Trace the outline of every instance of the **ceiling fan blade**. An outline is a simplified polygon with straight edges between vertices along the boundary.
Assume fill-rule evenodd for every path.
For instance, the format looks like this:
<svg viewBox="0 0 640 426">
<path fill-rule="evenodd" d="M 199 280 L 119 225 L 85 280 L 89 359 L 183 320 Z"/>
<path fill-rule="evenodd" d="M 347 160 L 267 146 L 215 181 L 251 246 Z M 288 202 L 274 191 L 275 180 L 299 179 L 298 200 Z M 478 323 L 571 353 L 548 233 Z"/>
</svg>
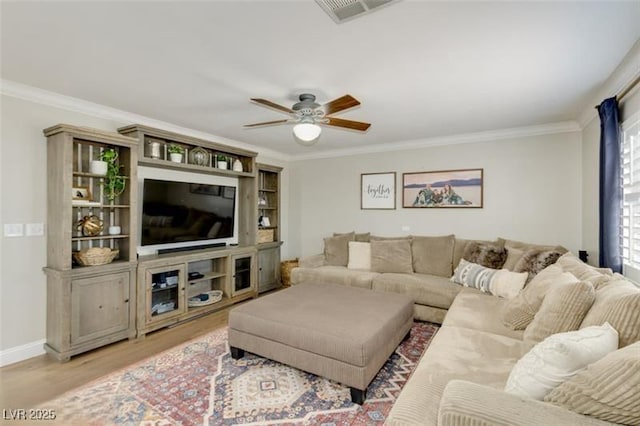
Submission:
<svg viewBox="0 0 640 426">
<path fill-rule="evenodd" d="M 361 131 L 366 131 L 372 124 L 368 123 L 331 117 L 324 117 L 328 120 L 325 124 L 330 126 L 341 127 Z"/>
<path fill-rule="evenodd" d="M 277 110 L 282 112 L 289 113 L 293 114 L 295 112 L 293 110 L 289 108 L 275 103 L 265 99 L 257 98 L 251 98 L 251 102 L 252 101 Z"/>
<path fill-rule="evenodd" d="M 339 98 L 329 102 L 324 105 L 325 115 L 329 115 L 354 107 L 360 105 L 359 101 L 350 95 L 347 94 Z"/>
<path fill-rule="evenodd" d="M 279 120 L 264 122 L 249 124 L 244 125 L 244 127 L 253 127 L 262 126 L 279 124 L 283 124 L 289 122 L 290 120 L 285 119 L 283 120 Z"/>
</svg>

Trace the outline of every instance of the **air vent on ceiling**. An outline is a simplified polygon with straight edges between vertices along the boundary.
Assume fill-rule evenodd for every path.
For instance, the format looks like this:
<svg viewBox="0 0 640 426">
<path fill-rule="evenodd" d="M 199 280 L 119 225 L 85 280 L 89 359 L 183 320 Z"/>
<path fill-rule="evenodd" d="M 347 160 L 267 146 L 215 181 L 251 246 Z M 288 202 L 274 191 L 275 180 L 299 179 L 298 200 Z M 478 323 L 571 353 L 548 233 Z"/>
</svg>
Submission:
<svg viewBox="0 0 640 426">
<path fill-rule="evenodd" d="M 390 4 L 400 0 L 315 0 L 329 16 L 337 23 L 341 23 L 372 12 L 378 9 L 382 6 Z"/>
</svg>

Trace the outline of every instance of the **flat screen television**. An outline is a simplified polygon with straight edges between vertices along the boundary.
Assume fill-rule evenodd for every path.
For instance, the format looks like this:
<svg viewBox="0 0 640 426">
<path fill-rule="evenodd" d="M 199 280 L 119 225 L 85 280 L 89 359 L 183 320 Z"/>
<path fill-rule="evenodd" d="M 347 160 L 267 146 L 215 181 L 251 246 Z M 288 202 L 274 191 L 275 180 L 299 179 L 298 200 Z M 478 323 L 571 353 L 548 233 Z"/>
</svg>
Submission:
<svg viewBox="0 0 640 426">
<path fill-rule="evenodd" d="M 182 172 L 162 171 L 160 176 L 151 171 L 152 176 L 143 176 L 141 192 L 142 204 L 139 254 L 151 254 L 163 249 L 186 249 L 203 245 L 218 243 L 237 243 L 237 180 L 230 178 L 200 175 Z"/>
</svg>

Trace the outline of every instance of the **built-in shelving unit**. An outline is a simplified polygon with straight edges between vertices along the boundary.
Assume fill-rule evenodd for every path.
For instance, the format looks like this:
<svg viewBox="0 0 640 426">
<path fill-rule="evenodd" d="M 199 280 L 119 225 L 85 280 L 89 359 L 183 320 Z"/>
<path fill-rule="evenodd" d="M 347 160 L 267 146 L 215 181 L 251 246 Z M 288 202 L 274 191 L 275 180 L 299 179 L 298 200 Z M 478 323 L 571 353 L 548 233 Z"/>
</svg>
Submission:
<svg viewBox="0 0 640 426">
<path fill-rule="evenodd" d="M 137 210 L 137 186 L 129 183 L 137 181 L 137 140 L 118 134 L 62 124 L 43 130 L 47 140 L 47 192 L 48 196 L 47 227 L 47 265 L 44 269 L 47 276 L 47 339 L 44 349 L 62 362 L 71 356 L 118 340 L 135 337 L 135 315 L 136 221 L 133 213 Z M 89 172 L 91 164 L 105 149 L 113 149 L 118 155 L 117 161 L 121 172 L 126 178 L 124 191 L 111 201 L 105 194 L 105 176 Z M 118 250 L 118 255 L 111 263 L 95 266 L 83 266 L 75 262 L 73 253 L 94 247 Z M 94 235 L 83 235 L 78 225 L 84 218 L 94 216 L 103 228 Z M 109 226 L 118 226 L 122 231 L 116 235 L 109 235 Z M 74 200 L 78 189 L 83 192 L 83 200 Z"/>
<path fill-rule="evenodd" d="M 258 226 L 257 234 L 258 250 L 258 287 L 260 293 L 281 286 L 280 273 L 280 248 L 282 244 L 280 229 L 280 186 L 282 167 L 263 164 L 257 164 L 258 175 L 257 182 L 257 191 L 258 197 L 257 204 Z"/>
</svg>

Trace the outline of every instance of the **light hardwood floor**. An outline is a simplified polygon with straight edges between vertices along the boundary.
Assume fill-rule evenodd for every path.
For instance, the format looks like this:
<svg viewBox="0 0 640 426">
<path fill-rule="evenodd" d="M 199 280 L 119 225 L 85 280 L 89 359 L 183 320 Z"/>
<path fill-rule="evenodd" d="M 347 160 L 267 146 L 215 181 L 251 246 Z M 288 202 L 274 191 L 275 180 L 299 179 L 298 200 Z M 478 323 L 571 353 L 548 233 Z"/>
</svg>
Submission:
<svg viewBox="0 0 640 426">
<path fill-rule="evenodd" d="M 82 354 L 75 356 L 67 363 L 59 363 L 45 355 L 38 356 L 0 369 L 0 409 L 9 410 L 32 408 L 65 392 L 151 356 L 177 345 L 227 325 L 229 308 L 168 328 L 162 329 L 146 335 L 144 339 L 120 342 Z"/>
</svg>

